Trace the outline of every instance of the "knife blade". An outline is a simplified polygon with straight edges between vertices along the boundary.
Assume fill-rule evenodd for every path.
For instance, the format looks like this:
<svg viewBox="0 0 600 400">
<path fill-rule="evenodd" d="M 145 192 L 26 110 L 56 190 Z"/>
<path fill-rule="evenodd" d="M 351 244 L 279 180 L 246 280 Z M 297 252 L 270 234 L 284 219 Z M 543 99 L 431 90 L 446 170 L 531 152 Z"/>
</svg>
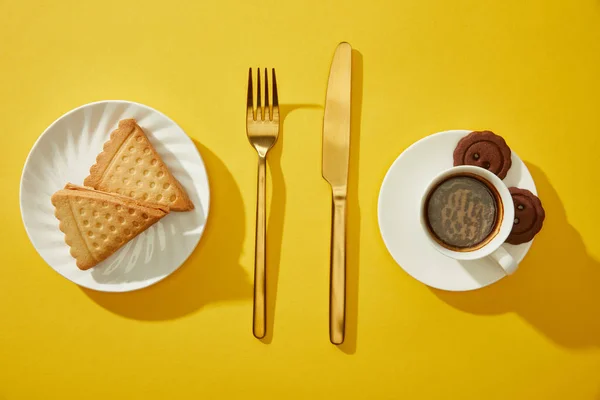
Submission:
<svg viewBox="0 0 600 400">
<path fill-rule="evenodd" d="M 344 42 L 338 45 L 331 65 L 327 89 L 325 109 L 324 113 L 322 173 L 325 180 L 329 182 L 334 189 L 346 192 L 348 175 L 350 128 L 351 82 L 351 45 Z"/>
<path fill-rule="evenodd" d="M 338 345 L 343 343 L 345 335 L 346 267 L 346 206 L 350 143 L 351 97 L 351 70 L 352 48 L 349 43 L 343 42 L 337 46 L 330 69 L 324 115 L 323 136 L 322 173 L 324 179 L 332 186 L 332 223 L 330 269 L 329 327 L 330 341 L 334 344 Z"/>
</svg>

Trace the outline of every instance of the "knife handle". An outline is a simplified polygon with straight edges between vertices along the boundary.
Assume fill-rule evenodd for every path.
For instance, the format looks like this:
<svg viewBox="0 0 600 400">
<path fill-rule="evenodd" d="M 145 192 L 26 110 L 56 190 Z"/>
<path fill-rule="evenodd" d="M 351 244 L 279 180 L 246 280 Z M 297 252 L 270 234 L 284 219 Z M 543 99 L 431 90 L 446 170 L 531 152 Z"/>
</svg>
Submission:
<svg viewBox="0 0 600 400">
<path fill-rule="evenodd" d="M 332 231 L 330 273 L 330 316 L 329 320 L 330 330 L 330 340 L 332 344 L 338 345 L 343 343 L 345 334 L 346 270 L 346 196 L 338 196 L 334 193 L 333 199 L 332 216 Z"/>
<path fill-rule="evenodd" d="M 266 157 L 259 156 L 258 167 L 257 192 L 256 227 L 255 246 L 254 287 L 253 322 L 253 333 L 256 338 L 260 339 L 264 337 L 266 333 Z"/>
</svg>

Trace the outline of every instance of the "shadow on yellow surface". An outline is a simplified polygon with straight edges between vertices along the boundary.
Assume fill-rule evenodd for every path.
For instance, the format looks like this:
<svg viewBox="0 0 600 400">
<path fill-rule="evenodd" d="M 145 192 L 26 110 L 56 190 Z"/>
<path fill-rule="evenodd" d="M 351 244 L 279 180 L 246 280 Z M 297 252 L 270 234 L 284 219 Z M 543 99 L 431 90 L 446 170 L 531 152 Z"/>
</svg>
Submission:
<svg viewBox="0 0 600 400">
<path fill-rule="evenodd" d="M 205 231 L 198 246 L 187 261 L 175 272 L 163 281 L 143 290 L 127 293 L 105 293 L 82 289 L 90 298 L 103 307 L 117 314 L 130 318 L 144 320 L 166 320 L 181 317 L 197 310 L 208 304 L 233 301 L 248 300 L 252 299 L 252 281 L 239 264 L 245 232 L 245 218 L 241 193 L 228 169 L 218 157 L 204 146 L 194 141 L 204 160 L 208 174 L 211 190 L 211 198 L 209 214 Z"/>
<path fill-rule="evenodd" d="M 452 306 L 471 313 L 484 315 L 514 312 L 526 320 L 540 332 L 559 345 L 574 348 L 579 348 L 600 346 L 600 272 L 600 263 L 589 255 L 579 233 L 569 224 L 565 210 L 557 193 L 542 170 L 533 164 L 526 163 L 536 183 L 539 196 L 546 212 L 546 219 L 542 230 L 535 240 L 529 253 L 514 275 L 486 288 L 474 292 L 454 293 L 432 289 L 437 296 Z"/>
<path fill-rule="evenodd" d="M 284 219 L 286 204 L 286 187 L 281 164 L 281 158 L 284 146 L 285 136 L 285 119 L 292 111 L 300 109 L 318 109 L 323 107 L 315 104 L 280 104 L 280 133 L 277 142 L 269 152 L 267 160 L 272 192 L 269 206 L 269 217 L 267 223 L 267 325 L 266 336 L 260 341 L 269 345 L 273 340 L 275 325 L 275 315 L 278 283 L 283 237 Z"/>
<path fill-rule="evenodd" d="M 360 226 L 359 181 L 360 145 L 362 100 L 363 94 L 363 58 L 361 52 L 352 49 L 352 95 L 351 128 L 348 192 L 347 236 L 346 283 L 346 319 L 345 342 L 337 347 L 347 354 L 355 354 L 357 345 L 359 278 L 360 243 Z"/>
</svg>

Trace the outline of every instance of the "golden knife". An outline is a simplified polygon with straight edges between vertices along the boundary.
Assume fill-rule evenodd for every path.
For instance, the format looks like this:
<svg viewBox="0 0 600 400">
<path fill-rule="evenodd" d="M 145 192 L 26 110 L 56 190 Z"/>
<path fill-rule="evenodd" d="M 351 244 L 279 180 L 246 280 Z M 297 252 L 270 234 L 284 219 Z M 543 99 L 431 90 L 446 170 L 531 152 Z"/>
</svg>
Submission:
<svg viewBox="0 0 600 400">
<path fill-rule="evenodd" d="M 330 310 L 329 327 L 331 343 L 338 345 L 343 343 L 345 334 L 346 270 L 346 212 L 350 138 L 351 90 L 351 67 L 352 49 L 349 43 L 343 42 L 337 46 L 330 69 L 325 105 L 323 131 L 323 145 L 322 174 L 324 178 L 332 187 L 332 228 L 330 264 Z"/>
</svg>

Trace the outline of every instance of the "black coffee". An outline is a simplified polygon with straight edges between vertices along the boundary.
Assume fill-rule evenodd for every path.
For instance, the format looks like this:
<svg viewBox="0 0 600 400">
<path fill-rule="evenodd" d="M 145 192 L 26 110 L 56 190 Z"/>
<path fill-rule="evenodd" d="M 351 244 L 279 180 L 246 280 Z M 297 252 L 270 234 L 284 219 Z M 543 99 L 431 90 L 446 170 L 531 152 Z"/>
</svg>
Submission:
<svg viewBox="0 0 600 400">
<path fill-rule="evenodd" d="M 441 183 L 430 193 L 425 206 L 428 226 L 430 230 L 442 245 L 451 249 L 469 250 L 477 247 L 493 237 L 495 229 L 498 224 L 498 201 L 491 188 L 479 179 L 470 176 L 460 175 L 449 178 Z"/>
</svg>

